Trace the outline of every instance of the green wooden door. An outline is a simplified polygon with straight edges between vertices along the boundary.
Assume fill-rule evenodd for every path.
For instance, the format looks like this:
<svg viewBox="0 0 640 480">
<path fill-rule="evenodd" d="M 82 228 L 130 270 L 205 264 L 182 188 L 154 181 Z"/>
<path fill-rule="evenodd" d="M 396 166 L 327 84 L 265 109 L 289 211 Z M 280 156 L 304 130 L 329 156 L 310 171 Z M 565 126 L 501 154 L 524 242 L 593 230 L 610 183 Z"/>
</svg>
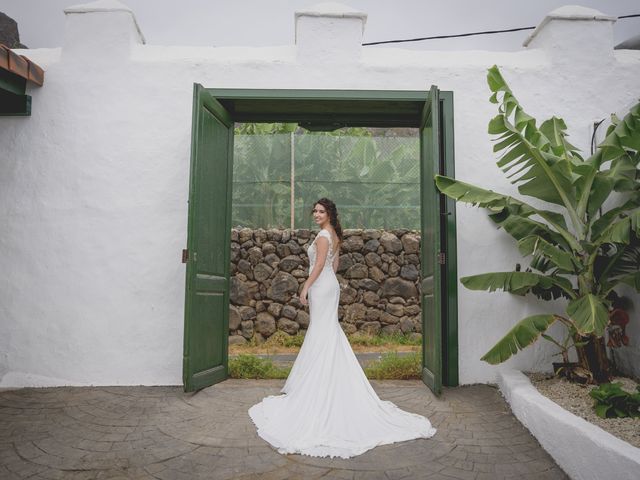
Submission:
<svg viewBox="0 0 640 480">
<path fill-rule="evenodd" d="M 231 194 L 233 143 L 233 122 L 227 111 L 200 84 L 194 84 L 191 158 L 189 196 L 184 339 L 183 380 L 185 391 L 194 391 L 226 379 L 228 370 L 228 335 L 231 209 Z"/>
<path fill-rule="evenodd" d="M 440 394 L 442 385 L 442 337 L 441 264 L 443 257 L 440 241 L 441 231 L 440 227 L 442 198 L 435 186 L 434 175 L 439 173 L 442 161 L 442 128 L 439 90 L 432 85 L 423 111 L 420 128 L 421 224 L 421 267 L 422 271 L 421 296 L 423 336 L 423 354 L 422 377 L 425 384 L 436 394 Z"/>
</svg>

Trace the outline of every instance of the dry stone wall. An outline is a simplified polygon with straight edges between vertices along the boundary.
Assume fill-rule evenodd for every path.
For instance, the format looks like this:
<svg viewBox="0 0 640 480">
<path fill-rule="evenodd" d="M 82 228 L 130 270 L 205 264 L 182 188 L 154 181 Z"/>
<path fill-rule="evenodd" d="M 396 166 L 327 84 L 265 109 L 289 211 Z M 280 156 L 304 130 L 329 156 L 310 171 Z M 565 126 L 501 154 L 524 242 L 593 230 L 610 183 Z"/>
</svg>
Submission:
<svg viewBox="0 0 640 480">
<path fill-rule="evenodd" d="M 388 334 L 401 333 L 417 336 L 421 334 L 420 305 L 420 232 L 401 229 L 394 230 L 354 229 L 345 230 L 337 276 L 341 289 L 340 304 L 338 313 L 341 326 L 346 333 Z M 279 330 L 291 335 L 305 333 L 309 323 L 308 309 L 299 302 L 298 295 L 308 275 L 309 263 L 306 250 L 318 233 L 307 229 L 288 230 L 243 228 L 231 230 L 231 276 L 229 329 L 230 343 L 243 343 L 255 336 L 256 342 L 262 342 Z"/>
</svg>

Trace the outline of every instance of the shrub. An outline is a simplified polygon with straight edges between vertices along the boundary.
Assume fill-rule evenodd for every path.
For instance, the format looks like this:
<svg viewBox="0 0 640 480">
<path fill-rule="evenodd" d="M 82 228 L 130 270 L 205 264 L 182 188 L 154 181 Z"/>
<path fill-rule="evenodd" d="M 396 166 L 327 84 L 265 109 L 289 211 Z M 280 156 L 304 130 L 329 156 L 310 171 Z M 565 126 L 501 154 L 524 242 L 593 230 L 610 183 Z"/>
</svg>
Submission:
<svg viewBox="0 0 640 480">
<path fill-rule="evenodd" d="M 622 389 L 622 383 L 617 382 L 615 383 L 608 383 L 602 384 L 590 391 L 590 396 L 595 399 L 594 408 L 597 415 L 602 418 L 609 418 L 640 417 L 640 385 L 636 387 L 636 393 L 631 393 Z"/>
<path fill-rule="evenodd" d="M 270 360 L 251 355 L 242 354 L 235 358 L 229 358 L 229 374 L 231 378 L 246 379 L 283 379 L 287 377 L 291 368 L 286 368 L 278 367 Z"/>
<path fill-rule="evenodd" d="M 351 345 L 372 346 L 378 346 L 387 344 L 406 345 L 421 345 L 422 342 L 421 338 L 400 333 L 390 334 L 369 335 L 360 333 L 356 333 L 348 336 Z"/>
<path fill-rule="evenodd" d="M 404 356 L 399 356 L 397 352 L 390 352 L 382 355 L 381 359 L 371 364 L 364 369 L 366 374 L 369 379 L 401 379 L 401 380 L 421 378 L 422 363 L 421 358 L 421 354 L 417 352 Z"/>
<path fill-rule="evenodd" d="M 280 330 L 278 330 L 273 334 L 264 342 L 264 346 L 300 347 L 304 340 L 304 335 L 300 334 L 290 335 Z"/>
</svg>

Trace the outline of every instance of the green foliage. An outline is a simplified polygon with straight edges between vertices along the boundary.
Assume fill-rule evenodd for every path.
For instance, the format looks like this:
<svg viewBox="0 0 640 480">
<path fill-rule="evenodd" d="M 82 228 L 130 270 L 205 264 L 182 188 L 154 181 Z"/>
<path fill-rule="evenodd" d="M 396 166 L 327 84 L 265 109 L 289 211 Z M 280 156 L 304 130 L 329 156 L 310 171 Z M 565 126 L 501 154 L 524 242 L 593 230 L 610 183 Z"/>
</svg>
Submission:
<svg viewBox="0 0 640 480">
<path fill-rule="evenodd" d="M 401 356 L 396 352 L 384 353 L 379 360 L 370 364 L 364 369 L 366 376 L 370 379 L 398 379 L 402 380 L 411 379 L 417 379 L 421 378 L 422 365 L 421 354 L 418 352 L 414 352 L 408 355 Z"/>
<path fill-rule="evenodd" d="M 234 135 L 259 135 L 282 134 L 288 134 L 296 131 L 297 127 L 297 123 L 242 123 L 235 126 L 234 131 Z"/>
<path fill-rule="evenodd" d="M 372 346 L 397 345 L 407 345 L 418 346 L 422 344 L 422 339 L 418 337 L 407 335 L 400 333 L 396 333 L 394 334 L 382 334 L 374 335 L 350 334 L 348 338 L 351 345 Z"/>
<path fill-rule="evenodd" d="M 323 196 L 331 197 L 339 206 L 342 224 L 354 228 L 419 228 L 419 137 L 375 137 L 366 128 L 349 128 L 328 132 L 304 132 L 298 129 L 295 134 L 285 133 L 289 124 L 244 124 L 241 129 L 236 129 L 234 156 L 233 224 L 254 227 L 289 227 L 291 214 L 291 151 L 293 139 L 294 157 L 295 228 L 308 228 L 311 224 L 310 210 L 314 201 Z"/>
<path fill-rule="evenodd" d="M 487 290 L 491 292 L 498 290 L 509 292 L 519 295 L 524 295 L 532 291 L 536 288 L 543 290 L 550 290 L 556 287 L 565 290 L 568 295 L 571 295 L 572 284 L 565 278 L 558 275 L 546 275 L 530 272 L 497 272 L 464 277 L 460 279 L 464 286 L 472 290 Z"/>
<path fill-rule="evenodd" d="M 480 359 L 491 364 L 499 364 L 506 360 L 514 354 L 536 341 L 547 329 L 556 320 L 553 315 L 534 315 L 521 320 L 493 347 Z"/>
<path fill-rule="evenodd" d="M 419 346 L 423 343 L 421 337 L 400 333 L 371 335 L 356 333 L 347 336 L 351 345 L 378 347 L 387 347 L 392 348 L 399 345 L 406 346 Z M 295 335 L 291 335 L 279 330 L 262 343 L 257 343 L 254 337 L 242 346 L 244 350 L 248 347 L 262 350 L 266 348 L 267 350 L 271 347 L 301 347 L 305 336 L 299 333 Z"/>
<path fill-rule="evenodd" d="M 572 321 L 578 333 L 584 336 L 593 333 L 598 337 L 604 335 L 605 328 L 609 321 L 607 307 L 603 298 L 589 293 L 582 297 L 570 301 L 567 309 L 567 313 Z"/>
<path fill-rule="evenodd" d="M 287 378 L 291 368 L 284 368 L 275 366 L 271 360 L 258 357 L 253 355 L 241 354 L 234 358 L 229 358 L 229 375 L 231 378 L 244 379 L 282 379 Z"/>
<path fill-rule="evenodd" d="M 597 415 L 602 418 L 622 418 L 629 417 L 640 418 L 640 386 L 636 386 L 636 392 L 632 393 L 628 392 L 622 388 L 622 383 L 617 382 L 615 383 L 604 383 L 593 389 L 589 393 L 591 397 L 595 399 L 594 408 Z"/>
<path fill-rule="evenodd" d="M 301 347 L 304 340 L 304 335 L 300 334 L 290 335 L 280 330 L 278 330 L 273 334 L 265 341 L 263 345 L 267 347 L 271 346 L 294 347 Z"/>
<path fill-rule="evenodd" d="M 364 370 L 368 378 L 373 379 L 416 379 L 420 378 L 422 366 L 420 352 L 413 352 L 408 355 L 401 356 L 396 352 L 382 354 L 380 359 L 370 364 Z M 275 366 L 271 360 L 248 354 L 243 354 L 229 360 L 229 374 L 231 378 L 244 379 L 286 379 L 290 373 L 291 367 L 286 368 Z"/>
<path fill-rule="evenodd" d="M 489 123 L 488 132 L 496 136 L 493 151 L 500 154 L 497 164 L 522 194 L 534 198 L 537 203 L 550 203 L 552 210 L 535 207 L 519 199 L 443 176 L 436 176 L 436 184 L 440 191 L 453 199 L 487 209 L 493 222 L 516 240 L 520 252 L 531 260 L 526 271 L 488 273 L 462 278 L 461 282 L 469 289 L 493 291 L 501 290 L 520 295 L 531 294 L 546 300 L 564 297 L 569 300 L 565 315 L 538 315 L 521 320 L 482 359 L 492 363 L 502 362 L 541 336 L 560 346 L 564 356 L 568 347 L 567 339 L 561 344 L 543 333 L 557 320 L 567 327 L 568 338 L 574 338 L 576 348 L 582 348 L 586 341 L 594 341 L 602 337 L 609 322 L 609 312 L 616 287 L 626 283 L 640 292 L 640 145 L 640 103 L 633 106 L 623 119 L 613 118 L 605 139 L 591 156 L 585 159 L 567 139 L 567 126 L 561 118 L 553 117 L 537 125 L 536 119 L 526 113 L 495 65 L 489 69 L 487 79 L 491 92 L 490 102 L 498 105 L 498 114 Z M 603 206 L 615 191 L 622 194 L 622 202 L 608 209 Z"/>
</svg>

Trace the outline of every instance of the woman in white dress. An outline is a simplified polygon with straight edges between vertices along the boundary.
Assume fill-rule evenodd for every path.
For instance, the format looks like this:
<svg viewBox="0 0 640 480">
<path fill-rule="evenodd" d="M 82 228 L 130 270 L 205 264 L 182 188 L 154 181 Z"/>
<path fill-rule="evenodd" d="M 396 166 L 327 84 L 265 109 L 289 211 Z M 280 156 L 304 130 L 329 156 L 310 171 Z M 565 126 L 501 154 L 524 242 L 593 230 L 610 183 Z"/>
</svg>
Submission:
<svg viewBox="0 0 640 480">
<path fill-rule="evenodd" d="M 403 411 L 391 402 L 381 400 L 369 383 L 338 321 L 340 287 L 336 277 L 342 232 L 335 203 L 323 197 L 316 202 L 312 211 L 314 221 L 321 229 L 308 249 L 310 263 L 309 276 L 300 293 L 300 302 L 310 308 L 310 323 L 302 346 L 280 395 L 270 395 L 249 409 L 249 414 L 256 426 L 258 435 L 284 454 L 296 453 L 319 457 L 325 456 L 347 458 L 358 455 L 376 446 L 418 438 L 429 438 L 437 432 L 426 417 Z"/>
</svg>

